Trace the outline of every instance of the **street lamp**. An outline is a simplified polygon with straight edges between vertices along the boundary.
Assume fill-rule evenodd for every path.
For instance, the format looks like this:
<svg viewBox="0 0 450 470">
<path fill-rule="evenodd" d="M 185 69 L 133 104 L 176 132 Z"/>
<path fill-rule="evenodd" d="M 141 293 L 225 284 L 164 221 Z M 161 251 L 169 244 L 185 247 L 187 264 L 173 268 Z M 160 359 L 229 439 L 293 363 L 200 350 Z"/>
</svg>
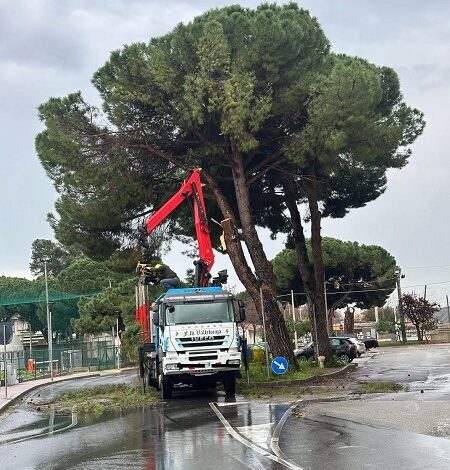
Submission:
<svg viewBox="0 0 450 470">
<path fill-rule="evenodd" d="M 44 273 L 45 281 L 46 303 L 47 323 L 48 351 L 50 370 L 51 381 L 53 381 L 53 365 L 52 342 L 52 325 L 51 312 L 49 306 L 48 284 L 47 265 L 47 261 L 48 260 L 44 259 Z"/>
<path fill-rule="evenodd" d="M 400 325 L 402 341 L 406 343 L 407 339 L 406 334 L 405 320 L 404 316 L 402 300 L 402 294 L 400 280 L 406 276 L 401 273 L 401 268 L 397 265 L 394 272 L 396 280 L 398 297 L 398 308 L 400 320 Z"/>
</svg>

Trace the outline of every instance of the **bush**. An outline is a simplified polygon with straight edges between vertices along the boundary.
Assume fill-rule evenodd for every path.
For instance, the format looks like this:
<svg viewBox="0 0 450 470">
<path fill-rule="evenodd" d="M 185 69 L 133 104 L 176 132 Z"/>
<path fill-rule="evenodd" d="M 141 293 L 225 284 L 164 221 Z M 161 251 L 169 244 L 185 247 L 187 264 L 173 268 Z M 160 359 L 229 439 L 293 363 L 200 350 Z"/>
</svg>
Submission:
<svg viewBox="0 0 450 470">
<path fill-rule="evenodd" d="M 122 335 L 121 339 L 122 343 L 122 355 L 124 360 L 129 364 L 137 364 L 138 360 L 138 347 L 140 343 L 141 339 L 141 329 L 140 325 L 136 323 L 127 326 L 125 331 Z"/>
</svg>

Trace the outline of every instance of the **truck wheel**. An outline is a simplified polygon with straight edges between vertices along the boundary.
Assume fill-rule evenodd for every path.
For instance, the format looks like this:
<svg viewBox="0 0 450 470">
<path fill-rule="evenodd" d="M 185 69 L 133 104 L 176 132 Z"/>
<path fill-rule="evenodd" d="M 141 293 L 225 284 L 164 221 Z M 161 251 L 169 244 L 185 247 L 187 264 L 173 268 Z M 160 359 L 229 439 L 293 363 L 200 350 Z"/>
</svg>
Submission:
<svg viewBox="0 0 450 470">
<path fill-rule="evenodd" d="M 225 378 L 223 384 L 224 382 L 224 388 L 226 396 L 231 396 L 235 395 L 236 379 L 234 373 L 229 373 Z"/>
<path fill-rule="evenodd" d="M 159 387 L 162 392 L 163 399 L 172 399 L 173 385 L 172 381 L 168 378 L 160 374 L 159 379 Z"/>
</svg>

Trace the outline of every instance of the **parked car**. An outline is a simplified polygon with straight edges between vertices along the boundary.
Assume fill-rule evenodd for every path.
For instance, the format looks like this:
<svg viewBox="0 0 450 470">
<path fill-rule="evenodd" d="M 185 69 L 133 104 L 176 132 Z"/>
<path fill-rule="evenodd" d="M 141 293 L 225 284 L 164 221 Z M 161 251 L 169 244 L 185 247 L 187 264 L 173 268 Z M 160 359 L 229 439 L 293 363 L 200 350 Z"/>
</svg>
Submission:
<svg viewBox="0 0 450 470">
<path fill-rule="evenodd" d="M 361 357 L 362 354 L 366 352 L 366 347 L 364 342 L 358 339 L 350 337 L 347 337 L 348 340 L 357 346 L 357 356 L 360 357 Z"/>
<path fill-rule="evenodd" d="M 368 350 L 372 348 L 378 348 L 379 346 L 377 339 L 369 337 L 367 338 L 363 338 L 359 341 L 361 341 L 365 344 L 366 350 Z"/>
<path fill-rule="evenodd" d="M 344 362 L 350 363 L 357 355 L 357 346 L 351 342 L 348 338 L 334 337 L 329 338 L 331 348 L 334 355 L 340 358 Z M 298 360 L 307 360 L 313 357 L 315 353 L 313 344 L 312 342 L 303 348 L 294 350 L 294 353 Z"/>
</svg>

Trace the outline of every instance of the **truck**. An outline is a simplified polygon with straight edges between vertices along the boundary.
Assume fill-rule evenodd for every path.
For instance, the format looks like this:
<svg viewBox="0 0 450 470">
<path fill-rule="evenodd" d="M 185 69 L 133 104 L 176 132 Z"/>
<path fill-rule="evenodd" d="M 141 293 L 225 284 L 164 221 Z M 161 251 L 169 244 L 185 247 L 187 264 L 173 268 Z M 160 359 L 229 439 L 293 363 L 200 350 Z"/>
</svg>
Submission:
<svg viewBox="0 0 450 470">
<path fill-rule="evenodd" d="M 194 169 L 175 195 L 146 221 L 145 228 L 148 235 L 185 200 L 191 202 L 200 258 L 195 261 L 194 287 L 172 288 L 160 296 L 150 305 L 146 286 L 153 281 L 145 258 L 137 264 L 140 280 L 136 293 L 136 320 L 141 325 L 142 339 L 139 349 L 139 369 L 144 387 L 151 386 L 161 391 L 164 399 L 171 399 L 175 386 L 199 389 L 215 388 L 221 382 L 227 396 L 235 394 L 236 378 L 239 374 L 243 350 L 245 349 L 245 340 L 239 336 L 238 324 L 245 320 L 245 308 L 243 302 L 235 299 L 233 295 L 222 286 L 227 282 L 227 270 L 219 271 L 217 277 L 212 278 L 210 272 L 214 262 L 214 257 L 203 195 L 199 169 Z"/>
</svg>

